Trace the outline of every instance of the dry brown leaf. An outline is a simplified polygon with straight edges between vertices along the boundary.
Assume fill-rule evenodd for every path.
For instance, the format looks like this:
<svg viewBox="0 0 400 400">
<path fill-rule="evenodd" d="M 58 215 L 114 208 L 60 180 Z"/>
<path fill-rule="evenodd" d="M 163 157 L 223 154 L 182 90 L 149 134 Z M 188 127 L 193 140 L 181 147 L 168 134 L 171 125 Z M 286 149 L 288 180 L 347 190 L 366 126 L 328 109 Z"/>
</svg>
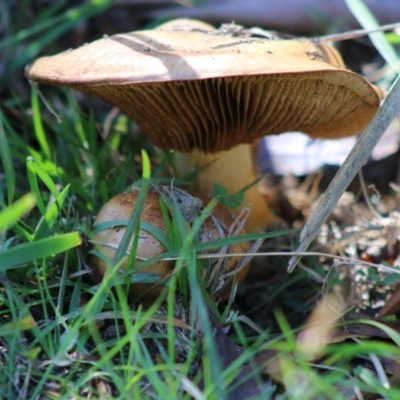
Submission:
<svg viewBox="0 0 400 400">
<path fill-rule="evenodd" d="M 332 340 L 334 336 L 337 322 L 342 316 L 345 306 L 343 299 L 339 294 L 332 292 L 324 296 L 311 314 L 306 326 L 300 333 L 297 338 L 298 348 L 303 355 L 312 362 L 323 355 L 325 348 Z M 283 365 L 292 365 L 289 369 L 292 373 L 296 373 L 297 368 L 290 354 L 280 355 L 277 350 L 267 349 L 259 352 L 255 358 L 257 364 L 265 374 L 269 375 L 274 381 L 284 383 L 286 378 Z"/>
<path fill-rule="evenodd" d="M 342 316 L 345 309 L 345 303 L 341 295 L 334 292 L 330 292 L 322 298 L 312 313 L 305 328 L 299 333 L 297 340 L 299 349 L 309 360 L 315 360 L 321 357 L 324 353 L 326 347 L 332 340 L 335 334 L 335 327 L 338 321 Z"/>
<path fill-rule="evenodd" d="M 264 349 L 257 353 L 255 357 L 255 362 L 261 369 L 264 374 L 270 376 L 274 381 L 278 382 L 282 382 L 282 370 L 279 357 L 278 359 L 279 352 L 277 350 L 269 349 Z"/>
</svg>

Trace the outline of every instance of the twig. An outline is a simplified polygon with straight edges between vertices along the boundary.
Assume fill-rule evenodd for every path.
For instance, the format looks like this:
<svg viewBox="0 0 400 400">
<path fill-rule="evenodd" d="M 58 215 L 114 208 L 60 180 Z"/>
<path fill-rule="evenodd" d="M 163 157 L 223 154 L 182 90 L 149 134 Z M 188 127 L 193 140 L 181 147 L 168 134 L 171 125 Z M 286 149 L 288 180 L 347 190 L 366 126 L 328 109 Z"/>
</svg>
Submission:
<svg viewBox="0 0 400 400">
<path fill-rule="evenodd" d="M 396 23 L 388 24 L 380 26 L 376 28 L 370 29 L 360 29 L 348 31 L 340 33 L 325 35 L 313 37 L 301 37 L 289 34 L 273 31 L 265 30 L 261 28 L 257 27 L 253 27 L 249 29 L 244 29 L 243 32 L 258 36 L 264 37 L 268 39 L 286 39 L 284 38 L 311 41 L 317 43 L 334 42 L 346 40 L 364 36 L 377 32 L 392 30 L 400 27 L 400 22 Z"/>
<path fill-rule="evenodd" d="M 288 265 L 288 272 L 292 272 L 300 259 L 301 253 L 306 250 L 324 222 L 349 184 L 354 178 L 391 122 L 395 117 L 400 108 L 400 75 L 398 75 L 395 81 L 377 113 L 361 136 L 341 167 L 322 197 L 315 211 L 305 225 L 300 235 L 300 242 L 297 249 L 298 255 L 292 256 Z"/>
<path fill-rule="evenodd" d="M 400 27 L 400 22 L 384 25 L 379 27 L 371 29 L 361 29 L 353 30 L 341 33 L 332 34 L 315 37 L 308 39 L 318 43 L 329 42 L 334 42 L 346 40 L 364 36 L 368 35 L 372 33 L 390 30 Z"/>
</svg>

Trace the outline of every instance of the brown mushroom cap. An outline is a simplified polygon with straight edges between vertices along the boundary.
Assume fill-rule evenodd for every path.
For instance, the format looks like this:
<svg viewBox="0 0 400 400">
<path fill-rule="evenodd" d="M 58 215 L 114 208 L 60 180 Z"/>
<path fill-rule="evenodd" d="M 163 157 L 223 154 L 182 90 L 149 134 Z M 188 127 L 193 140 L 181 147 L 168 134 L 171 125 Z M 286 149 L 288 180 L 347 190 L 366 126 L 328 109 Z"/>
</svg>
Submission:
<svg viewBox="0 0 400 400">
<path fill-rule="evenodd" d="M 216 31 L 179 31 L 160 29 L 116 35 L 101 39 L 72 51 L 38 59 L 27 68 L 26 77 L 31 80 L 56 85 L 67 86 L 109 101 L 131 116 L 158 147 L 186 152 L 196 149 L 202 152 L 211 153 L 229 149 L 241 143 L 250 143 L 261 136 L 295 130 L 304 132 L 314 137 L 333 138 L 355 134 L 363 130 L 378 109 L 383 93 L 360 76 L 344 69 L 340 56 L 333 47 L 300 40 L 276 40 L 248 37 L 235 37 Z"/>
<path fill-rule="evenodd" d="M 148 231 L 140 229 L 136 255 L 138 259 L 136 266 L 138 273 L 148 273 L 158 275 L 160 279 L 167 278 L 173 271 L 176 262 L 169 260 L 164 260 L 156 262 L 144 268 L 140 268 L 140 261 L 156 257 L 166 252 L 164 245 Z M 106 222 L 122 220 L 128 220 L 131 216 L 140 190 L 136 189 L 118 195 L 107 202 L 99 212 L 93 226 Z M 224 238 L 229 236 L 229 230 L 235 219 L 232 213 L 219 203 L 214 209 L 211 217 L 206 218 L 201 228 L 199 242 L 204 243 Z M 125 232 L 125 227 L 120 225 L 96 232 L 91 239 L 96 243 L 94 247 L 111 261 L 115 255 Z M 167 230 L 160 206 L 161 194 L 154 189 L 149 188 L 141 216 L 141 222 L 145 222 L 167 235 Z M 225 259 L 219 265 L 219 276 L 236 269 L 243 257 L 234 255 L 241 253 L 248 253 L 250 246 L 248 242 L 234 244 L 228 251 L 233 255 Z M 165 286 L 143 283 L 135 283 L 130 286 L 130 298 L 133 300 L 138 298 L 150 302 L 162 292 Z M 93 278 L 96 283 L 100 282 L 110 266 L 102 259 L 93 254 L 90 258 L 89 263 L 93 270 Z M 236 280 L 239 284 L 247 274 L 249 263 L 236 274 Z M 221 297 L 227 298 L 233 280 L 229 277 L 229 283 L 222 292 Z M 194 197 L 180 189 L 180 193 L 186 193 L 189 198 L 201 201 L 204 206 L 207 202 L 204 198 Z M 125 256 L 120 267 L 126 268 L 129 256 Z M 132 239 L 127 251 L 131 249 Z"/>
</svg>

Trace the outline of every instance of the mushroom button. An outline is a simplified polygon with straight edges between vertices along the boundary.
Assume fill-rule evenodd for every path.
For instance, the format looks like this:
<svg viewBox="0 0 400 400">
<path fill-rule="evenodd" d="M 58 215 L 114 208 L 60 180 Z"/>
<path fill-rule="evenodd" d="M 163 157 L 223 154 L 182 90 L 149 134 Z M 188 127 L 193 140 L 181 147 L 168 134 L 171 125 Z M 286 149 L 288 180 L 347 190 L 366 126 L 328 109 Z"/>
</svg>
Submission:
<svg viewBox="0 0 400 400">
<path fill-rule="evenodd" d="M 180 208 L 189 228 L 194 217 L 206 206 L 206 201 L 202 198 L 193 196 L 180 189 L 174 189 L 168 186 L 160 186 L 148 190 L 141 216 L 141 227 L 139 233 L 136 255 L 136 261 L 133 267 L 133 273 L 143 273 L 156 275 L 156 281 L 161 281 L 166 279 L 173 273 L 175 262 L 171 260 L 162 260 L 141 268 L 140 263 L 161 255 L 167 251 L 162 242 L 153 235 L 151 229 L 155 228 L 164 234 L 168 233 L 160 205 L 161 200 L 168 206 L 164 199 L 172 199 Z M 92 238 L 95 248 L 101 254 L 100 258 L 95 252 L 91 255 L 89 263 L 93 270 L 93 277 L 96 282 L 100 282 L 110 267 L 116 252 L 125 233 L 125 225 L 121 225 L 121 221 L 128 221 L 131 216 L 135 206 L 139 192 L 139 188 L 132 188 L 132 190 L 118 195 L 105 204 L 99 212 L 93 226 L 95 228 L 103 223 L 115 221 L 115 225 L 96 232 Z M 233 281 L 240 283 L 244 278 L 250 265 L 238 254 L 248 253 L 249 249 L 249 242 L 243 242 L 229 246 L 226 250 L 230 257 L 219 259 L 215 257 L 208 262 L 210 266 L 205 277 L 209 285 L 210 294 L 223 299 L 229 295 Z M 243 234 L 240 226 L 236 226 L 237 220 L 228 209 L 219 204 L 213 209 L 210 216 L 206 218 L 200 230 L 198 240 L 200 244 L 226 238 L 236 233 Z M 135 283 L 130 286 L 129 296 L 132 301 L 140 300 L 145 303 L 150 303 L 161 293 L 165 286 L 158 282 L 158 284 L 144 283 Z M 128 254 L 122 260 L 121 268 L 127 268 Z M 126 252 L 130 252 L 133 241 L 133 236 Z M 218 249 L 213 249 L 209 253 L 213 253 Z M 146 225 L 153 227 L 146 230 Z"/>
<path fill-rule="evenodd" d="M 202 167 L 197 177 L 196 190 L 209 196 L 214 183 L 223 184 L 231 195 L 257 179 L 250 144 L 262 136 L 290 131 L 303 131 L 312 137 L 327 138 L 338 138 L 358 133 L 364 129 L 379 107 L 383 92 L 366 81 L 363 77 L 344 68 L 340 55 L 332 46 L 304 40 L 284 40 L 237 36 L 228 32 L 212 29 L 206 24 L 196 22 L 194 29 L 182 29 L 172 23 L 156 29 L 116 35 L 98 40 L 86 46 L 51 57 L 43 57 L 32 63 L 25 72 L 28 79 L 54 85 L 63 85 L 106 100 L 116 105 L 135 120 L 145 134 L 161 149 L 177 151 L 177 171 L 185 173 L 196 167 Z M 273 219 L 266 201 L 254 185 L 245 194 L 244 204 L 252 209 L 245 227 L 247 232 L 263 230 Z"/>
</svg>

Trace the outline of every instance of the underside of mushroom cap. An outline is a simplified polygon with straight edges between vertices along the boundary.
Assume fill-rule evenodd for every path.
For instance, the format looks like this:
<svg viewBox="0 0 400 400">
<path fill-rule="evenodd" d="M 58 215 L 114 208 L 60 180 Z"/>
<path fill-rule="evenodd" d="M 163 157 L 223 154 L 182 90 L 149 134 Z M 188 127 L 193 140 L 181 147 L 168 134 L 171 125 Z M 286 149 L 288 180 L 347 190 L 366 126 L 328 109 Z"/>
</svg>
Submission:
<svg viewBox="0 0 400 400">
<path fill-rule="evenodd" d="M 333 138 L 351 135 L 363 130 L 375 113 L 379 104 L 378 96 L 371 96 L 375 103 L 369 103 L 364 99 L 369 93 L 369 86 L 364 83 L 358 87 L 358 92 L 345 89 L 346 82 L 354 77 L 343 70 L 332 74 L 324 73 L 320 80 L 315 73 L 305 73 L 296 76 L 290 75 L 249 76 L 245 80 L 241 77 L 217 78 L 198 81 L 178 81 L 163 83 L 100 86 L 88 86 L 74 85 L 70 87 L 97 96 L 119 106 L 121 110 L 132 116 L 144 132 L 159 148 L 190 152 L 195 149 L 210 153 L 227 150 L 241 143 L 250 143 L 262 136 L 290 131 L 302 131 L 314 137 Z M 304 95 L 290 96 L 294 93 L 309 93 Z"/>
<path fill-rule="evenodd" d="M 351 135 L 362 131 L 378 109 L 383 93 L 358 75 L 343 69 L 341 58 L 333 47 L 305 41 L 233 37 L 216 31 L 180 31 L 152 30 L 112 36 L 74 50 L 39 59 L 26 69 L 27 79 L 50 84 L 67 86 L 109 101 L 131 116 L 158 147 L 186 152 L 196 149 L 210 153 L 228 149 L 240 143 L 249 143 L 262 136 L 296 130 L 316 137 L 333 138 Z"/>
</svg>

